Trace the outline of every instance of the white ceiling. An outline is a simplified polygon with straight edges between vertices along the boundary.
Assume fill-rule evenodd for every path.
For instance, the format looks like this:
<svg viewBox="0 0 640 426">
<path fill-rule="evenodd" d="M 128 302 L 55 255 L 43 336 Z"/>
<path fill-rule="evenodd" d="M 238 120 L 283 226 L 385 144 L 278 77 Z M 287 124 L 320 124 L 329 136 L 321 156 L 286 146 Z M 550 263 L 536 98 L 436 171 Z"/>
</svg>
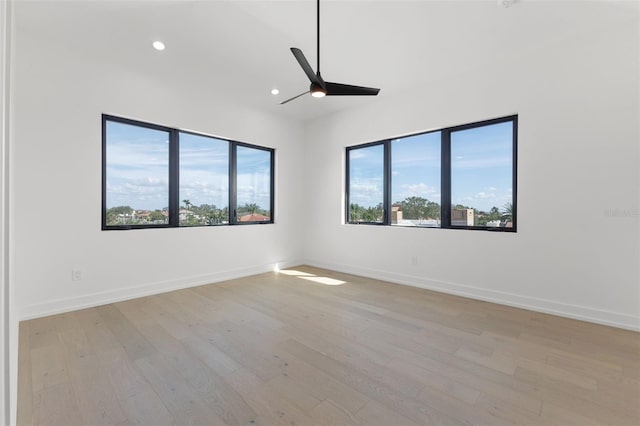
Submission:
<svg viewBox="0 0 640 426">
<path fill-rule="evenodd" d="M 315 1 L 172 1 L 37 1 L 19 0 L 14 7 L 18 44 L 22 34 L 53 42 L 58 50 L 82 55 L 87 60 L 127 68 L 187 91 L 205 91 L 217 100 L 262 110 L 294 119 L 306 120 L 401 94 L 418 87 L 429 87 L 444 79 L 461 78 L 471 72 L 496 70 L 507 61 L 526 61 L 535 51 L 558 44 L 587 39 L 614 28 L 618 23 L 640 18 L 640 1 L 557 1 L 517 0 L 505 9 L 498 0 L 442 1 L 353 1 L 321 0 L 321 65 L 323 77 L 329 81 L 382 88 L 379 97 L 329 97 L 317 100 L 307 96 L 283 106 L 278 103 L 307 89 L 309 82 L 290 52 L 289 47 L 301 47 L 314 69 L 316 65 Z M 161 39 L 168 46 L 163 53 L 151 49 L 151 41 Z M 273 97 L 269 91 L 276 86 L 281 94 Z"/>
</svg>

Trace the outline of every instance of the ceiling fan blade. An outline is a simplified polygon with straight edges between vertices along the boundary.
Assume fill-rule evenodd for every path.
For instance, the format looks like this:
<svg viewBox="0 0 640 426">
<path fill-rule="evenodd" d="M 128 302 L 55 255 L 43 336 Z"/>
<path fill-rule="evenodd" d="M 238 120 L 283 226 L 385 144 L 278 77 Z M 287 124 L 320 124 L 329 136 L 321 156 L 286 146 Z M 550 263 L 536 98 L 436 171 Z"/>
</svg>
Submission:
<svg viewBox="0 0 640 426">
<path fill-rule="evenodd" d="M 291 51 L 295 57 L 305 73 L 311 82 L 322 86 L 324 83 L 314 72 L 310 65 L 306 59 L 302 51 L 298 48 L 292 47 Z"/>
<path fill-rule="evenodd" d="M 294 100 L 306 94 L 311 93 L 308 91 L 306 91 L 302 93 L 286 100 L 281 102 L 280 105 L 282 105 Z"/>
<path fill-rule="evenodd" d="M 336 83 L 328 82 L 325 83 L 327 92 L 326 95 L 329 96 L 374 96 L 379 93 L 380 89 Z"/>
</svg>

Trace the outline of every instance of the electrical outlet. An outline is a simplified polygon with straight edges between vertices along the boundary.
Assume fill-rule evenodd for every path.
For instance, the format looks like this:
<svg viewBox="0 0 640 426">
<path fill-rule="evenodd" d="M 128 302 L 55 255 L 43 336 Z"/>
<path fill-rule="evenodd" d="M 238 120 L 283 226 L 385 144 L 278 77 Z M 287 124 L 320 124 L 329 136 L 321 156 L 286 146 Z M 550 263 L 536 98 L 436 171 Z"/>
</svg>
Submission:
<svg viewBox="0 0 640 426">
<path fill-rule="evenodd" d="M 418 257 L 416 256 L 412 256 L 411 260 L 411 264 L 413 265 L 417 265 L 418 263 Z"/>
<path fill-rule="evenodd" d="M 80 281 L 82 278 L 82 271 L 80 270 L 72 270 L 72 277 L 71 275 L 72 281 Z"/>
</svg>

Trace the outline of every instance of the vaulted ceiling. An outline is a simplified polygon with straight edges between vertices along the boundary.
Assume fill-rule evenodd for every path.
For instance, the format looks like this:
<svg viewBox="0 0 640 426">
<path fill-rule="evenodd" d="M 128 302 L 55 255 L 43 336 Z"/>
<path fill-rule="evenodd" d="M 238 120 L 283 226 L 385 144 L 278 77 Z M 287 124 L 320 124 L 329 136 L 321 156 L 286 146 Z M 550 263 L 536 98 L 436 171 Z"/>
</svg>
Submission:
<svg viewBox="0 0 640 426">
<path fill-rule="evenodd" d="M 241 105 L 300 120 L 309 120 L 344 109 L 382 100 L 420 88 L 423 93 L 444 79 L 457 79 L 474 72 L 497 72 L 509 61 L 526 61 L 536 57 L 535 52 L 562 43 L 579 42 L 610 30 L 620 23 L 638 19 L 640 1 L 548 1 L 522 0 L 510 1 L 507 8 L 498 0 L 446 1 L 353 1 L 321 0 L 321 73 L 327 80 L 382 88 L 378 98 L 332 97 L 317 100 L 307 96 L 284 106 L 278 102 L 308 89 L 308 81 L 289 50 L 293 46 L 302 48 L 314 69 L 316 65 L 316 6 L 313 0 L 287 1 L 113 1 L 17 1 L 15 7 L 18 47 L 20 37 L 34 37 L 53 42 L 61 54 L 80 55 L 90 61 L 128 68 L 159 82 L 170 81 L 177 87 L 207 93 L 218 102 Z M 157 38 L 166 44 L 166 50 L 160 53 L 150 47 Z M 270 95 L 271 88 L 279 88 L 279 96 Z"/>
</svg>

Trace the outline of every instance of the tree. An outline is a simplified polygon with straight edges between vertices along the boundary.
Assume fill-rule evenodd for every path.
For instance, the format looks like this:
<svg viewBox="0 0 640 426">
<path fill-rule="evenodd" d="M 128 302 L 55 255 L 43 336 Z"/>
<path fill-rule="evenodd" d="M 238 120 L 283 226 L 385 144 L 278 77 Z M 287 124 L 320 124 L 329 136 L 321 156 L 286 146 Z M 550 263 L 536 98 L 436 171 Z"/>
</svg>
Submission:
<svg viewBox="0 0 640 426">
<path fill-rule="evenodd" d="M 441 213 L 441 207 L 439 203 L 431 201 L 422 197 L 411 196 L 400 202 L 395 203 L 396 205 L 400 205 L 402 209 L 402 215 L 403 219 L 421 220 L 428 219 L 440 219 Z"/>
<path fill-rule="evenodd" d="M 239 207 L 237 213 L 239 217 L 243 215 L 250 214 L 260 214 L 266 216 L 268 212 L 265 210 L 260 208 L 260 206 L 254 203 L 246 203 L 241 207 Z"/>
<path fill-rule="evenodd" d="M 183 201 L 184 205 L 187 210 L 190 210 L 190 208 L 192 205 L 190 201 L 191 200 L 186 199 L 184 200 Z"/>
<path fill-rule="evenodd" d="M 427 210 L 427 206 L 428 200 L 421 197 L 411 196 L 399 203 L 402 209 L 402 215 L 404 219 L 422 220 L 427 218 L 428 214 Z"/>
<path fill-rule="evenodd" d="M 133 208 L 129 206 L 117 206 L 111 208 L 107 210 L 106 215 L 106 221 L 107 225 L 112 225 L 120 223 L 130 223 L 132 222 L 130 217 L 133 212 Z"/>
<path fill-rule="evenodd" d="M 513 220 L 513 206 L 512 202 L 507 202 L 503 207 L 503 211 L 501 220 L 502 224 L 502 226 L 506 226 L 508 222 L 512 222 Z"/>
<path fill-rule="evenodd" d="M 501 216 L 499 209 L 495 206 L 491 208 L 488 216 L 491 221 L 495 220 L 499 220 Z"/>
<path fill-rule="evenodd" d="M 503 217 L 507 216 L 510 218 L 514 217 L 513 216 L 513 205 L 510 201 L 503 206 Z"/>
<path fill-rule="evenodd" d="M 368 207 L 366 208 L 357 204 L 353 203 L 349 205 L 350 207 L 349 221 L 354 222 L 382 222 L 384 209 L 382 203 L 380 203 L 376 206 Z"/>
<path fill-rule="evenodd" d="M 150 211 L 149 219 L 154 222 L 165 222 L 165 217 L 160 210 L 155 210 L 151 212 Z"/>
</svg>

